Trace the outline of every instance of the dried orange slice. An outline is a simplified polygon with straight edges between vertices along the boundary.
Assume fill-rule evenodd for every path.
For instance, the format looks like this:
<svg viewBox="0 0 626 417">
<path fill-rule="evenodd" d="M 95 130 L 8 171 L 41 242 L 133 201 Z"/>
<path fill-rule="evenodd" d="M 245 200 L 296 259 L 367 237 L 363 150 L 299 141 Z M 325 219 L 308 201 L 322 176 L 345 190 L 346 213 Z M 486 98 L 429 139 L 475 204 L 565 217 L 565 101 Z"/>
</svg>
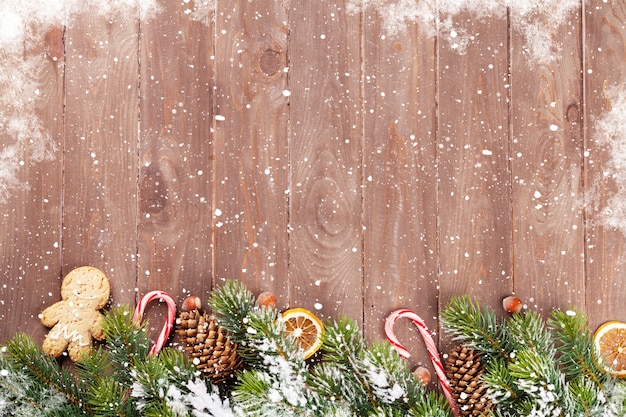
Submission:
<svg viewBox="0 0 626 417">
<path fill-rule="evenodd" d="M 600 366 L 604 370 L 614 376 L 621 378 L 626 378 L 626 323 L 615 321 L 609 321 L 598 328 L 594 335 L 594 343 Z"/>
<path fill-rule="evenodd" d="M 305 359 L 311 357 L 320 347 L 322 343 L 323 325 L 319 318 L 309 311 L 303 308 L 292 308 L 282 313 L 282 319 L 285 324 L 287 333 L 295 338 L 299 346 L 303 349 Z"/>
</svg>

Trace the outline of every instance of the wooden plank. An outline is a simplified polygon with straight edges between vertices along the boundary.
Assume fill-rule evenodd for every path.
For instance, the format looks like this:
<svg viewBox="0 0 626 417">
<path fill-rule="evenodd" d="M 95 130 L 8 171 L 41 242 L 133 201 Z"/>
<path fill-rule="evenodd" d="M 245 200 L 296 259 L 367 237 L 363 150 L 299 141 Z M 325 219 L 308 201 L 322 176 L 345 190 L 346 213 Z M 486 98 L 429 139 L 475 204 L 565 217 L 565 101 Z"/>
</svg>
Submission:
<svg viewBox="0 0 626 417">
<path fill-rule="evenodd" d="M 572 13 L 567 23 L 552 29 L 551 38 L 555 39 L 554 49 L 563 51 L 554 55 L 554 60 L 544 63 L 530 61 L 525 49 L 526 40 L 520 31 L 512 30 L 511 112 L 515 115 L 512 119 L 512 157 L 511 162 L 512 178 L 515 267 L 515 290 L 531 309 L 546 312 L 556 308 L 566 309 L 572 306 L 584 307 L 584 227 L 582 209 L 579 200 L 582 193 L 582 69 L 581 18 L 579 13 Z"/>
<path fill-rule="evenodd" d="M 40 324 L 37 314 L 60 298 L 61 259 L 62 185 L 61 177 L 62 167 L 60 151 L 63 131 L 63 81 L 64 75 L 63 52 L 63 28 L 55 27 L 40 35 L 45 40 L 38 49 L 24 51 L 23 59 L 35 62 L 35 74 L 27 73 L 22 75 L 27 78 L 33 77 L 33 91 L 21 91 L 27 97 L 33 100 L 33 108 L 22 109 L 24 117 L 32 116 L 38 119 L 44 129 L 43 133 L 49 135 L 51 143 L 42 149 L 55 150 L 51 157 L 41 160 L 35 154 L 37 143 L 30 146 L 24 143 L 18 143 L 19 150 L 13 159 L 3 160 L 0 164 L 10 163 L 18 166 L 16 187 L 10 186 L 8 200 L 0 203 L 3 214 L 0 218 L 0 274 L 1 278 L 0 293 L 0 344 L 4 342 L 18 331 L 25 332 L 41 342 L 47 329 Z M 0 137 L 0 153 L 6 145 L 15 144 L 16 137 Z M 5 61 L 4 65 L 13 65 L 17 68 L 23 68 L 22 62 L 12 63 Z M 42 138 L 33 137 L 36 142 Z M 20 115 L 11 115 L 9 109 L 8 117 Z M 19 151 L 25 152 L 20 157 Z"/>
<path fill-rule="evenodd" d="M 360 32 L 359 17 L 345 12 L 345 2 L 320 1 L 316 2 L 293 2 L 289 20 L 298 28 L 290 33 L 290 110 L 291 126 L 290 147 L 291 185 L 290 227 L 291 305 L 313 309 L 323 317 L 345 315 L 362 323 L 363 299 L 362 271 L 361 176 L 361 109 L 359 100 L 360 82 L 360 38 L 354 35 Z"/>
<path fill-rule="evenodd" d="M 198 295 L 205 302 L 210 289 L 213 269 L 213 245 L 211 212 L 212 196 L 213 154 L 211 128 L 212 124 L 213 30 L 212 16 L 205 10 L 206 16 L 197 15 L 202 11 L 188 9 L 190 5 L 183 2 L 164 2 L 158 15 L 141 22 L 140 69 L 140 113 L 138 237 L 138 286 L 140 295 L 152 290 L 164 290 L 180 301 L 188 294 Z"/>
<path fill-rule="evenodd" d="M 288 300 L 288 198 L 289 160 L 288 121 L 289 109 L 287 61 L 288 53 L 288 23 L 286 3 L 279 0 L 252 1 L 217 1 L 215 97 L 215 156 L 215 265 L 216 277 L 243 280 L 250 290 L 256 292 L 267 290 L 274 292 L 279 300 L 279 307 L 284 307 Z"/>
<path fill-rule="evenodd" d="M 439 209 L 440 292 L 442 305 L 453 295 L 469 295 L 486 305 L 497 307 L 501 297 L 512 290 L 513 272 L 511 238 L 510 176 L 508 168 L 510 154 L 508 108 L 509 85 L 508 72 L 507 20 L 493 17 L 480 19 L 464 13 L 456 16 L 455 21 L 460 22 L 464 30 L 473 37 L 465 53 L 460 53 L 448 44 L 449 33 L 440 33 L 439 53 L 439 123 L 437 163 L 439 167 L 438 199 Z"/>
<path fill-rule="evenodd" d="M 138 68 L 137 49 L 138 22 L 132 17 L 115 16 L 105 17 L 99 16 L 87 9 L 69 21 L 66 31 L 66 83 L 64 165 L 63 222 L 63 275 L 78 266 L 89 265 L 99 268 L 107 275 L 111 283 L 111 294 L 115 303 L 132 303 L 135 297 L 136 275 L 137 153 Z"/>
<path fill-rule="evenodd" d="M 625 294 L 624 275 L 624 251 L 626 240 L 623 232 L 608 224 L 603 213 L 609 208 L 619 216 L 620 200 L 623 205 L 623 189 L 619 186 L 623 173 L 612 163 L 621 155 L 611 150 L 610 141 L 618 142 L 617 137 L 609 138 L 598 130 L 598 121 L 613 117 L 611 111 L 624 112 L 613 93 L 613 89 L 620 91 L 623 98 L 626 76 L 626 2 L 622 0 L 610 1 L 594 0 L 586 3 L 585 24 L 585 121 L 585 175 L 587 210 L 586 246 L 587 254 L 586 268 L 587 272 L 586 292 L 587 308 L 592 328 L 608 320 L 626 320 L 626 312 L 622 306 Z M 623 117 L 618 114 L 612 121 L 623 123 Z M 617 195 L 618 200 L 612 200 Z"/>
<path fill-rule="evenodd" d="M 384 339 L 383 327 L 386 316 L 396 308 L 409 308 L 415 310 L 433 331 L 437 329 L 438 302 L 437 212 L 436 199 L 437 178 L 436 153 L 436 84 L 435 38 L 413 24 L 394 37 L 386 32 L 377 13 L 369 13 L 364 16 L 363 45 L 365 88 L 364 93 L 364 179 L 363 204 L 364 208 L 365 332 L 369 340 Z M 396 324 L 396 333 L 406 346 L 411 346 L 411 367 L 419 363 L 431 367 L 431 373 L 435 375 L 420 335 L 408 320 Z"/>
</svg>

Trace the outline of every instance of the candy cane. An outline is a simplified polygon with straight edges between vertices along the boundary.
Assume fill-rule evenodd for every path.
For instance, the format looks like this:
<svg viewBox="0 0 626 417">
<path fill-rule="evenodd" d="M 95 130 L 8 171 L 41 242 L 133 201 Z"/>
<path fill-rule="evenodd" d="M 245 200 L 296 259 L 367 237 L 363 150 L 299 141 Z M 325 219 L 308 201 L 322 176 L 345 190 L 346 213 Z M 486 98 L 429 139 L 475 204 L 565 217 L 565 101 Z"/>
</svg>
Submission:
<svg viewBox="0 0 626 417">
<path fill-rule="evenodd" d="M 448 380 L 435 343 L 423 319 L 409 309 L 401 309 L 393 312 L 387 317 L 385 324 L 385 332 L 387 339 L 402 357 L 406 359 L 410 357 L 410 353 L 398 340 L 393 330 L 393 326 L 398 319 L 405 317 L 411 319 L 418 329 L 425 343 L 428 352 L 436 371 L 438 378 L 440 384 L 451 408 L 455 416 L 460 416 L 454 399 L 452 395 L 452 389 Z"/>
<path fill-rule="evenodd" d="M 168 312 L 166 322 L 156 342 L 149 351 L 149 355 L 153 356 L 159 353 L 164 346 L 173 328 L 176 318 L 176 304 L 170 295 L 162 291 L 151 291 L 143 296 L 139 301 L 135 309 L 132 321 L 140 325 L 146 306 L 153 300 L 158 299 L 165 302 L 168 308 Z"/>
</svg>

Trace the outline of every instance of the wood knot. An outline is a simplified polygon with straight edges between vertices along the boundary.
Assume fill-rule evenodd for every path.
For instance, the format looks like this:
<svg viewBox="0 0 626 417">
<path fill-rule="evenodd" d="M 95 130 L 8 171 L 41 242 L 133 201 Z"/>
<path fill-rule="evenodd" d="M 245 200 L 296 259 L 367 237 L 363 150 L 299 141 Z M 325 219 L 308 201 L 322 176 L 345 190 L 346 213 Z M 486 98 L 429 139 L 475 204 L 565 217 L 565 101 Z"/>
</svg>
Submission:
<svg viewBox="0 0 626 417">
<path fill-rule="evenodd" d="M 281 53 L 270 49 L 266 49 L 266 50 L 262 52 L 259 61 L 259 66 L 262 72 L 267 76 L 272 76 L 279 72 L 281 65 Z"/>
<path fill-rule="evenodd" d="M 60 26 L 54 26 L 45 34 L 45 42 L 46 52 L 48 56 L 51 60 L 55 62 L 63 60 L 64 52 L 64 28 Z"/>
<path fill-rule="evenodd" d="M 566 112 L 566 120 L 570 123 L 578 123 L 580 119 L 580 112 L 579 107 L 577 103 L 572 103 L 568 105 Z"/>
<path fill-rule="evenodd" d="M 142 170 L 142 180 L 140 184 L 140 209 L 142 213 L 156 213 L 161 212 L 168 206 L 168 190 L 161 172 L 159 169 L 151 165 Z"/>
</svg>

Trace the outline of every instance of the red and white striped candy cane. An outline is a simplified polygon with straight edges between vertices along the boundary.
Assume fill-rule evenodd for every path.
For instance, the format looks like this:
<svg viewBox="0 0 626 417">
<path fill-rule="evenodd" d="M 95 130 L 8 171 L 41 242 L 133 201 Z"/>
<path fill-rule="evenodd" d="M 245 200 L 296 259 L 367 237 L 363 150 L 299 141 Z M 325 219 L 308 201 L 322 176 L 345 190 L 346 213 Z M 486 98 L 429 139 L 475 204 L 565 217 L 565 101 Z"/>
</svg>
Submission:
<svg viewBox="0 0 626 417">
<path fill-rule="evenodd" d="M 399 318 L 409 318 L 417 327 L 425 343 L 428 352 L 435 369 L 440 384 L 451 408 L 455 416 L 460 416 L 456 403 L 452 395 L 452 389 L 448 380 L 435 343 L 427 326 L 422 318 L 412 311 L 407 309 L 401 309 L 393 312 L 387 317 L 385 324 L 385 332 L 387 339 L 393 346 L 397 350 L 400 355 L 406 359 L 410 357 L 410 353 L 398 340 L 393 330 L 393 326 Z"/>
<path fill-rule="evenodd" d="M 151 291 L 143 296 L 139 301 L 135 309 L 133 317 L 133 322 L 140 324 L 142 320 L 146 306 L 152 301 L 156 299 L 163 301 L 167 304 L 168 310 L 166 322 L 157 340 L 149 352 L 149 355 L 153 356 L 159 353 L 164 346 L 170 334 L 176 319 L 176 304 L 170 295 L 162 291 Z"/>
</svg>

